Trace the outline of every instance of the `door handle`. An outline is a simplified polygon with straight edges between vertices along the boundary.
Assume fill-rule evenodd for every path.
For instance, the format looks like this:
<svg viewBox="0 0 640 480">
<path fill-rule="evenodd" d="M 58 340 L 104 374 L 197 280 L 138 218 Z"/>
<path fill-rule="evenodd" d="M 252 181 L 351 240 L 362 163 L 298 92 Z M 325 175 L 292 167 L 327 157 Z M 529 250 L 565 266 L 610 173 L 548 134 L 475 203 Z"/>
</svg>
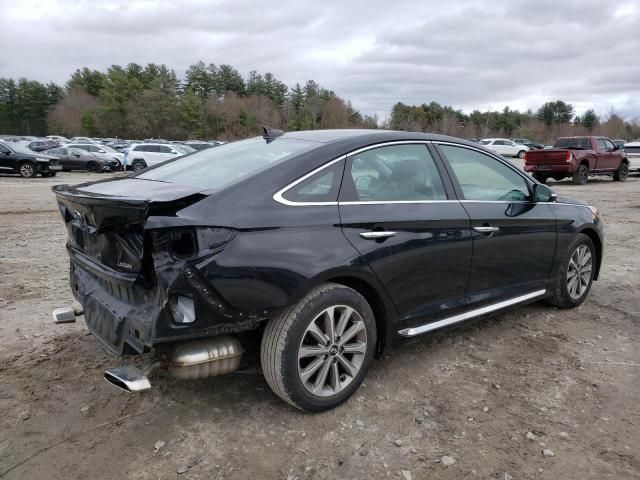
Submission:
<svg viewBox="0 0 640 480">
<path fill-rule="evenodd" d="M 473 230 L 479 233 L 488 234 L 495 232 L 499 230 L 499 227 L 491 226 L 475 226 L 477 227 L 473 227 Z"/>
<path fill-rule="evenodd" d="M 368 232 L 362 232 L 359 234 L 363 239 L 374 240 L 388 238 L 397 235 L 397 232 L 389 231 L 370 231 Z"/>
</svg>

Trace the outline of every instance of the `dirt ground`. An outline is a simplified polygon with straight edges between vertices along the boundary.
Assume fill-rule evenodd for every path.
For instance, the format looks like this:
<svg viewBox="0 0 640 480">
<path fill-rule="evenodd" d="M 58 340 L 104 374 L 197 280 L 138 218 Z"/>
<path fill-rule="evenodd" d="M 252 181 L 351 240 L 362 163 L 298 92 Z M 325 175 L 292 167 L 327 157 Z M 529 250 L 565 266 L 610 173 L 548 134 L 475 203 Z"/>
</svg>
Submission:
<svg viewBox="0 0 640 480">
<path fill-rule="evenodd" d="M 581 188 L 564 181 L 551 184 L 560 194 L 584 199 L 601 209 L 606 227 L 605 258 L 601 278 L 582 307 L 567 312 L 538 303 L 408 342 L 375 362 L 362 388 L 343 406 L 324 414 L 305 414 L 288 406 L 273 395 L 257 369 L 201 381 L 184 382 L 154 375 L 152 391 L 137 396 L 118 391 L 101 379 L 103 370 L 119 363 L 89 334 L 81 318 L 76 324 L 53 325 L 51 309 L 73 302 L 68 283 L 68 261 L 64 247 L 66 232 L 49 188 L 56 183 L 76 183 L 102 177 L 92 174 L 68 174 L 49 179 L 25 180 L 7 175 L 0 178 L 0 478 L 15 479 L 347 479 L 567 479 L 640 478 L 640 176 L 634 175 L 624 184 L 606 178 L 594 179 Z"/>
</svg>

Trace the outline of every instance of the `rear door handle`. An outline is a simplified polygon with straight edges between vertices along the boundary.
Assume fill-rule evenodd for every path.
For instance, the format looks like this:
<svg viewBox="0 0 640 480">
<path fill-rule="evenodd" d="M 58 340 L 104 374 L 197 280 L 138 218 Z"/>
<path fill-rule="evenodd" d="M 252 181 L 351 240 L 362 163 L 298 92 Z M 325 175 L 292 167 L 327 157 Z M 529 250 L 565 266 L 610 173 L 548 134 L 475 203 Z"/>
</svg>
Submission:
<svg viewBox="0 0 640 480">
<path fill-rule="evenodd" d="M 397 232 L 389 231 L 370 231 L 368 232 L 363 232 L 359 234 L 363 239 L 374 240 L 388 238 L 397 235 Z"/>
<path fill-rule="evenodd" d="M 476 226 L 478 227 L 473 227 L 474 231 L 485 234 L 491 233 L 495 232 L 499 230 L 499 227 L 491 226 Z"/>
</svg>

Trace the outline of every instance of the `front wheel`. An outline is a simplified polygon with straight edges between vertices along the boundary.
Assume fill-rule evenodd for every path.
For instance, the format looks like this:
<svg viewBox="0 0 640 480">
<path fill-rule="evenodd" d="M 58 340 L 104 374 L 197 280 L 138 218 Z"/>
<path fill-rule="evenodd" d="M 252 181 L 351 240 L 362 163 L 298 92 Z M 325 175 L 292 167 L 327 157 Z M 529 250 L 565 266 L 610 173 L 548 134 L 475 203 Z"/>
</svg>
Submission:
<svg viewBox="0 0 640 480">
<path fill-rule="evenodd" d="M 518 152 L 517 157 L 521 159 L 525 158 L 526 154 L 526 151 L 524 150 L 522 150 Z"/>
<path fill-rule="evenodd" d="M 548 302 L 555 306 L 562 308 L 573 308 L 579 306 L 586 298 L 592 286 L 595 270 L 595 264 L 596 254 L 594 245 L 591 239 L 586 235 L 582 234 L 578 234 L 568 249 L 567 255 L 561 264 L 557 275 L 556 284 L 552 295 L 548 298 Z"/>
<path fill-rule="evenodd" d="M 300 409 L 310 411 L 324 411 L 335 407 L 347 400 L 356 390 L 362 382 L 372 361 L 376 345 L 376 327 L 373 312 L 364 297 L 354 290 L 339 284 L 327 283 L 314 289 L 296 304 L 286 308 L 268 322 L 262 339 L 261 350 L 261 363 L 266 380 L 272 390 L 282 399 Z"/>
<path fill-rule="evenodd" d="M 580 164 L 576 170 L 573 175 L 573 183 L 577 185 L 585 185 L 588 181 L 588 169 L 586 165 Z"/>
<path fill-rule="evenodd" d="M 619 167 L 617 171 L 614 173 L 613 178 L 614 181 L 618 181 L 623 182 L 627 180 L 629 172 L 629 168 L 627 163 L 626 162 L 622 162 Z"/>
<path fill-rule="evenodd" d="M 37 174 L 37 172 L 35 166 L 30 162 L 22 162 L 19 167 L 19 171 L 20 175 L 24 178 L 35 178 Z"/>
<path fill-rule="evenodd" d="M 146 168 L 146 165 L 144 161 L 142 160 L 136 160 L 132 163 L 131 167 L 134 172 L 139 172 Z"/>
</svg>

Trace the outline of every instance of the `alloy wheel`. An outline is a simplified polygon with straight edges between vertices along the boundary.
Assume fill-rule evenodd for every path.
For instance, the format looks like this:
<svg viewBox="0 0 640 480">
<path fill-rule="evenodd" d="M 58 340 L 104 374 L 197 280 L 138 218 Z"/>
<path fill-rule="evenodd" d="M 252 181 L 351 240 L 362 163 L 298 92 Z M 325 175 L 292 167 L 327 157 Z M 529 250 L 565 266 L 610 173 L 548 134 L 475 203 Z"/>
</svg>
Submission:
<svg viewBox="0 0 640 480">
<path fill-rule="evenodd" d="M 579 245 L 574 252 L 569 261 L 567 272 L 567 289 L 571 298 L 575 300 L 579 299 L 584 293 L 589 286 L 591 280 L 592 268 L 592 255 L 590 249 L 585 245 Z"/>
<path fill-rule="evenodd" d="M 298 351 L 298 369 L 299 379 L 307 391 L 316 396 L 327 397 L 337 394 L 350 384 L 358 374 L 364 361 L 367 350 L 367 336 L 364 321 L 355 309 L 344 305 L 338 305 L 327 308 L 317 315 L 305 330 Z"/>
<path fill-rule="evenodd" d="M 28 163 L 24 163 L 20 168 L 20 174 L 24 177 L 29 177 L 33 176 L 34 170 L 32 165 Z"/>
</svg>

